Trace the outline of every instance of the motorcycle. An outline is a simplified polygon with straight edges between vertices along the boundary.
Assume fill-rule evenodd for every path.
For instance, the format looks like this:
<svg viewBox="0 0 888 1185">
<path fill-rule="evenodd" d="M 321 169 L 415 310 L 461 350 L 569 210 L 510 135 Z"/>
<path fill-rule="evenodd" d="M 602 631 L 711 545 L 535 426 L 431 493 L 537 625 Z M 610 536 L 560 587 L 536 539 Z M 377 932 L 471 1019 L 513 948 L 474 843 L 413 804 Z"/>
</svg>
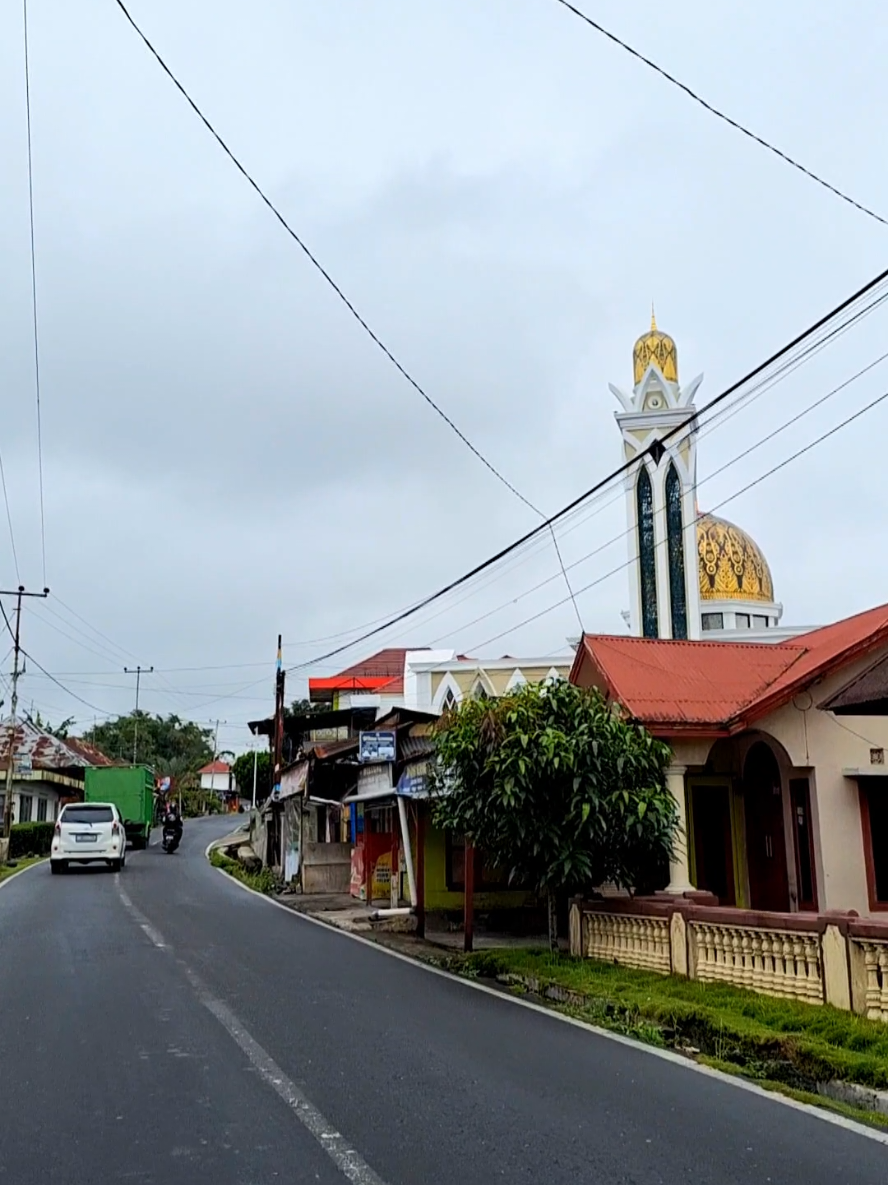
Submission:
<svg viewBox="0 0 888 1185">
<path fill-rule="evenodd" d="M 163 826 L 162 841 L 162 848 L 164 852 L 171 854 L 176 851 L 180 841 L 181 836 L 180 831 L 172 824 L 168 823 Z"/>
</svg>

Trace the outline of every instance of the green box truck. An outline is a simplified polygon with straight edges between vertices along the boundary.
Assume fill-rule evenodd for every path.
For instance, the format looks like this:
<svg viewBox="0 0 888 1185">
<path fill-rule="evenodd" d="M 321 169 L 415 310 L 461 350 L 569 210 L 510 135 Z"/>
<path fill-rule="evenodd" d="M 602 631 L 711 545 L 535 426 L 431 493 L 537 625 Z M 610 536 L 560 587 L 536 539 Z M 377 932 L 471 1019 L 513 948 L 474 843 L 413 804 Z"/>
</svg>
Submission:
<svg viewBox="0 0 888 1185">
<path fill-rule="evenodd" d="M 142 765 L 124 766 L 88 766 L 85 771 L 84 797 L 86 802 L 112 803 L 116 805 L 124 821 L 126 836 L 136 850 L 148 846 L 154 815 L 154 775 L 149 767 Z"/>
</svg>

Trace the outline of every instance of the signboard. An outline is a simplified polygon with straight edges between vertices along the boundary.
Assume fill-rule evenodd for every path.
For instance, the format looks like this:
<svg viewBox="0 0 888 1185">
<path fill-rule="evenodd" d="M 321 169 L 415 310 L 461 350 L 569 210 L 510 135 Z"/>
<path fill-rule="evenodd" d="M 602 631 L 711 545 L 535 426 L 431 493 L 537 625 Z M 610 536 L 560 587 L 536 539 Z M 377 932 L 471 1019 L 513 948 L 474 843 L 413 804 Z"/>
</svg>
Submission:
<svg viewBox="0 0 888 1185">
<path fill-rule="evenodd" d="M 364 849 L 360 847 L 352 848 L 351 857 L 350 888 L 350 895 L 361 900 L 365 899 L 364 872 Z"/>
<path fill-rule="evenodd" d="M 379 855 L 372 869 L 371 888 L 371 896 L 372 900 L 384 899 L 390 897 L 392 873 L 391 851 Z"/>
<path fill-rule="evenodd" d="M 416 771 L 408 769 L 404 771 L 398 781 L 396 791 L 399 796 L 412 798 L 427 797 L 429 793 L 429 778 L 426 769 Z"/>
<path fill-rule="evenodd" d="M 394 762 L 396 758 L 396 735 L 394 731 L 361 731 L 359 741 L 359 759 L 360 763 Z"/>
<path fill-rule="evenodd" d="M 32 762 L 32 758 L 30 754 L 16 754 L 14 757 L 14 770 L 16 774 L 23 775 L 30 775 L 33 769 Z"/>
</svg>

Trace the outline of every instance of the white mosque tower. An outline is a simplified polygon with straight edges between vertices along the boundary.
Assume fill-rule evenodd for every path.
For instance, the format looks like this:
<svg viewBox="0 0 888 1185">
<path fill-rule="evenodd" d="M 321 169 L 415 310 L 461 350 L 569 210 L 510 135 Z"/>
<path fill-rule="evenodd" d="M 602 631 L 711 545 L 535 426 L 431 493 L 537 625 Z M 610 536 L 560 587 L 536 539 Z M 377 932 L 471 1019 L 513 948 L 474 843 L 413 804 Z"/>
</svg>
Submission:
<svg viewBox="0 0 888 1185">
<path fill-rule="evenodd" d="M 694 397 L 703 379 L 702 373 L 683 388 L 679 382 L 676 342 L 658 329 L 653 312 L 650 330 L 638 339 L 633 350 L 634 386 L 629 394 L 611 383 L 610 388 L 623 409 L 614 414 L 622 433 L 625 460 L 643 459 L 627 471 L 625 484 L 630 562 L 630 630 L 644 637 L 775 642 L 804 631 L 779 626 L 783 608 L 775 601 L 770 568 L 757 544 L 742 530 L 719 517 L 698 513 L 696 495 L 696 432 L 686 430 L 664 440 L 665 435 L 695 413 Z"/>
</svg>

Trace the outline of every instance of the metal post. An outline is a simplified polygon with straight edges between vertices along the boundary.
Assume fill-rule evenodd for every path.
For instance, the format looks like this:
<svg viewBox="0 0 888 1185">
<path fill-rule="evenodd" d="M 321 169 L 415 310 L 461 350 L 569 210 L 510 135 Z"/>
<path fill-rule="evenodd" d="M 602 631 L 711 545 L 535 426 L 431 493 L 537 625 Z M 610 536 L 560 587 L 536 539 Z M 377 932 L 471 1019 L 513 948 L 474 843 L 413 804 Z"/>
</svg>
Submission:
<svg viewBox="0 0 888 1185">
<path fill-rule="evenodd" d="M 253 775 L 252 798 L 252 810 L 256 810 L 257 790 L 257 778 L 258 756 L 258 750 L 254 749 Z"/>
<path fill-rule="evenodd" d="M 134 724 L 133 759 L 133 765 L 137 765 L 138 725 L 138 718 L 141 674 L 143 670 L 139 664 L 135 669 L 124 667 L 124 673 L 132 674 L 136 674 L 136 690 L 135 701 Z M 145 673 L 153 673 L 154 670 L 153 665 L 145 670 Z"/>
<path fill-rule="evenodd" d="M 2 833 L 4 839 L 8 839 L 12 823 L 12 801 L 14 774 L 14 754 L 17 723 L 18 681 L 20 676 L 19 659 L 21 651 L 20 640 L 22 601 L 23 597 L 34 597 L 45 599 L 49 594 L 49 589 L 45 588 L 41 593 L 28 593 L 21 584 L 15 591 L 0 590 L 0 596 L 16 596 L 15 627 L 13 631 L 4 609 L 3 616 L 7 627 L 13 638 L 14 660 L 11 687 L 9 738 L 7 753 L 6 786 L 4 803 Z"/>
</svg>

